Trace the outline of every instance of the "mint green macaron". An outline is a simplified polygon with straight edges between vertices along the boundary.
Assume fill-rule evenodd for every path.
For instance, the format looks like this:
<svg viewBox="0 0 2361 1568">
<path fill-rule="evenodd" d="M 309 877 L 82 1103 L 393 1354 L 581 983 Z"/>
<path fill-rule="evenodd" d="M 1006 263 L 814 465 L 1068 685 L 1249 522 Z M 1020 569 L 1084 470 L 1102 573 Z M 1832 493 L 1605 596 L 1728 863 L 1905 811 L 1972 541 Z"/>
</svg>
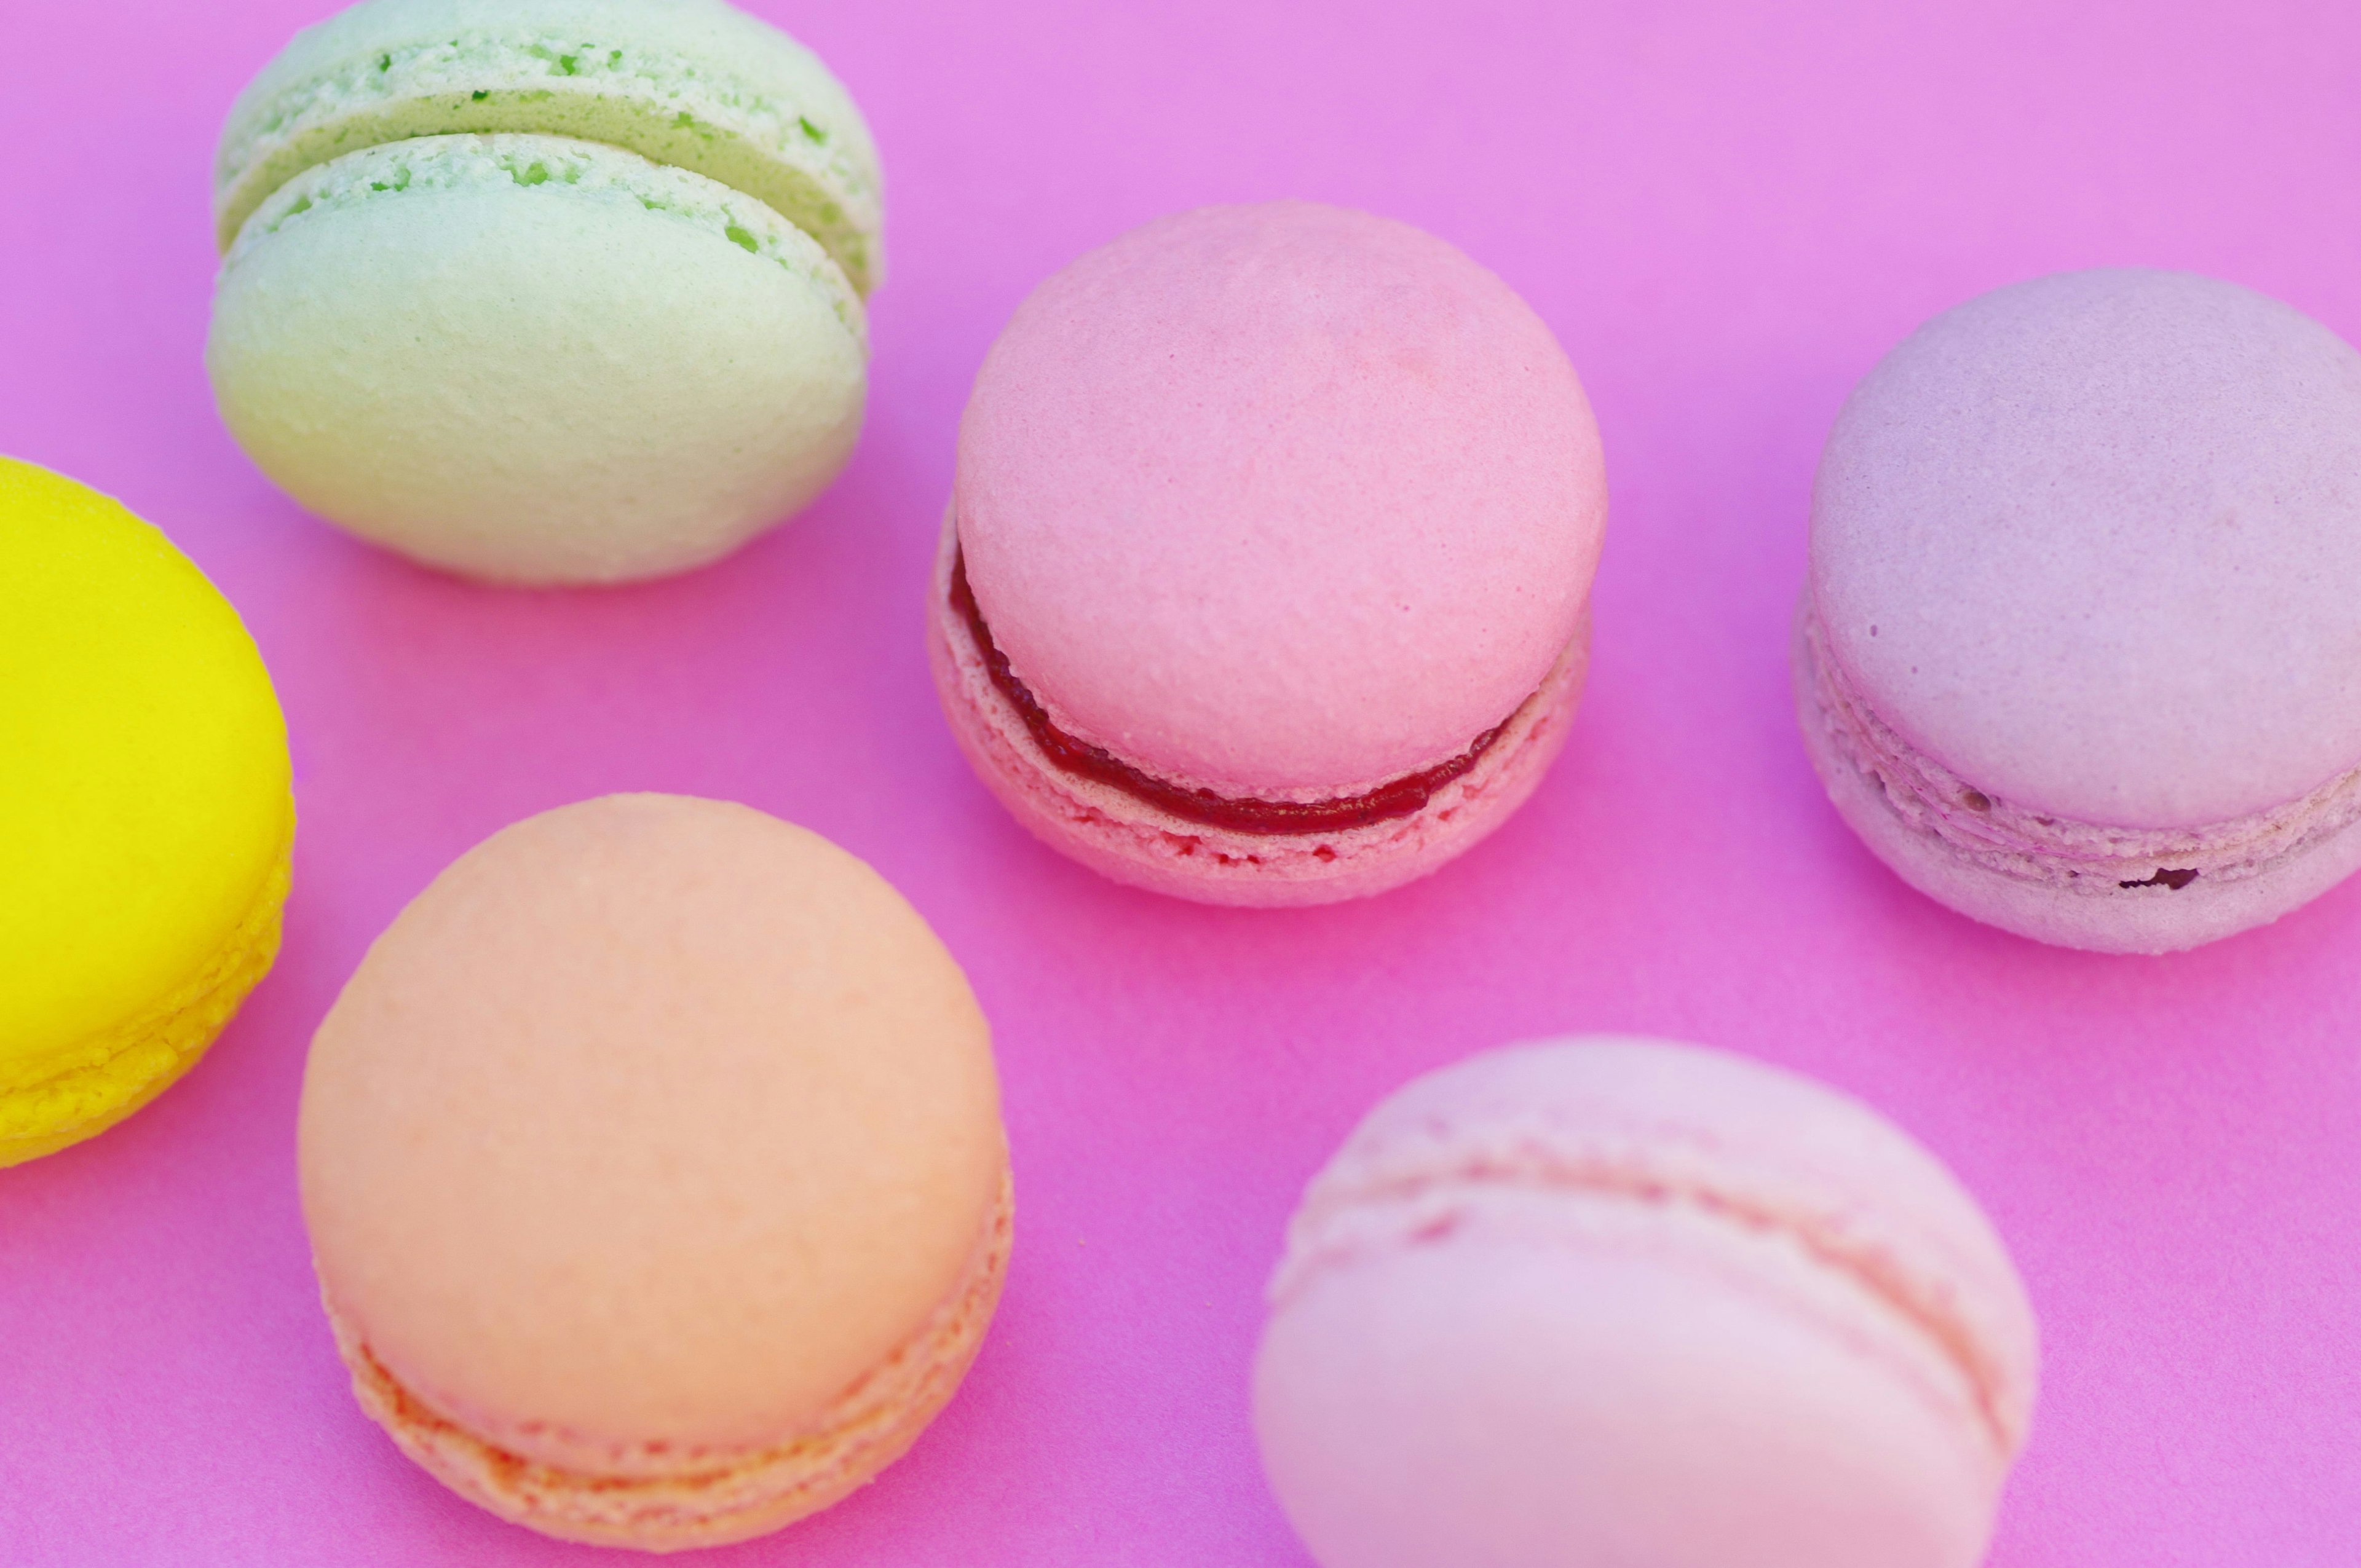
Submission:
<svg viewBox="0 0 2361 1568">
<path fill-rule="evenodd" d="M 717 0 L 368 0 L 299 35 L 237 98 L 218 150 L 214 206 L 223 251 L 206 363 L 225 424 L 259 467 L 308 510 L 430 565 L 488 580 L 535 584 L 606 583 L 667 575 L 714 560 L 814 499 L 851 456 L 866 401 L 867 296 L 883 269 L 881 184 L 874 145 L 849 95 L 812 54 L 774 28 Z"/>
<path fill-rule="evenodd" d="M 237 97 L 218 149 L 214 187 L 218 245 L 226 252 L 244 221 L 272 192 L 305 169 L 379 142 L 457 132 L 544 132 L 609 144 L 700 174 L 760 200 L 818 240 L 864 296 L 882 281 L 882 185 L 876 148 L 850 95 L 815 55 L 777 29 L 718 0 L 368 0 L 298 34 Z"/>
</svg>

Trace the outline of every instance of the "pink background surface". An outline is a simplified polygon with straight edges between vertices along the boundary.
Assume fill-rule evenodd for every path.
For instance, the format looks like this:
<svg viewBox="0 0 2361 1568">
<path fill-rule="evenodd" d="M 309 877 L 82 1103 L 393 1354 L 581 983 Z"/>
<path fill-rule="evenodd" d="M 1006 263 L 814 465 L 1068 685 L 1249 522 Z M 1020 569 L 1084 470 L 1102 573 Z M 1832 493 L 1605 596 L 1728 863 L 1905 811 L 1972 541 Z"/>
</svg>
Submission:
<svg viewBox="0 0 2361 1568">
<path fill-rule="evenodd" d="M 233 92 L 322 1 L 10 3 L 0 75 L 0 446 L 116 492 L 174 535 L 242 608 L 276 674 L 292 726 L 302 828 L 283 960 L 200 1071 L 121 1130 L 0 1178 L 0 1562 L 553 1563 L 595 1557 L 493 1522 L 410 1468 L 351 1403 L 315 1301 L 292 1181 L 292 1117 L 307 1036 L 369 939 L 447 860 L 523 814 L 619 788 L 673 789 L 746 801 L 833 836 L 896 881 L 963 959 L 996 1027 L 1020 1188 L 1019 1250 L 1001 1321 L 965 1392 L 907 1462 L 831 1515 L 711 1561 L 785 1565 L 1305 1564 L 1258 1477 L 1243 1395 L 1265 1275 L 1299 1187 L 1371 1101 L 1414 1073 L 1506 1039 L 1584 1028 L 1644 1030 L 1723 1045 L 1817 1073 L 1881 1105 L 1955 1164 L 2012 1242 L 2046 1325 L 2048 1387 L 1993 1559 L 2002 1566 L 2351 1563 L 2361 1515 L 2361 883 L 2265 931 L 2164 961 L 2054 952 L 1968 924 L 1907 892 L 1853 843 L 1818 793 L 1792 728 L 1784 657 L 1816 451 L 1851 381 L 1926 314 L 2004 281 L 2096 263 L 2191 267 L 2258 286 L 2361 339 L 2359 16 L 2346 5 L 1434 4 L 939 6 L 763 0 L 853 86 L 888 162 L 893 278 L 878 300 L 872 422 L 851 473 L 806 520 L 705 574 L 648 588 L 563 597 L 483 591 L 412 569 L 311 522 L 258 479 L 215 423 L 199 364 L 209 289 L 207 158 Z M 1359 906 L 1285 915 L 1206 910 L 1112 887 L 1032 844 L 967 775 L 933 707 L 919 609 L 965 387 L 991 337 L 1034 280 L 1131 224 L 1191 203 L 1286 195 L 1368 206 L 1454 239 L 1525 293 L 1565 341 L 1600 413 L 1613 491 L 1590 696 L 1566 756 L 1520 818 L 1435 880 Z"/>
</svg>

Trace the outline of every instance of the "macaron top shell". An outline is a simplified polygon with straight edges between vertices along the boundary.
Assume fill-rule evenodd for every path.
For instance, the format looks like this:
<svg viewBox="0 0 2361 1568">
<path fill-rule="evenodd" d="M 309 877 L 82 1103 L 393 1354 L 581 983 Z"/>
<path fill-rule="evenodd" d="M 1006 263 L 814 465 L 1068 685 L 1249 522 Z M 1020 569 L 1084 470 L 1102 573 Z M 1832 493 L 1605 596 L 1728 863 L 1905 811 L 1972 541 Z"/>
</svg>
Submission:
<svg viewBox="0 0 2361 1568">
<path fill-rule="evenodd" d="M 218 244 L 226 250 L 245 219 L 279 186 L 311 166 L 389 139 L 465 132 L 548 132 L 609 143 L 707 176 L 762 200 L 818 238 L 864 295 L 882 278 L 882 180 L 873 137 L 848 93 L 812 53 L 777 29 L 719 0 L 365 0 L 298 35 L 238 95 L 216 153 L 215 209 Z"/>
<path fill-rule="evenodd" d="M 234 609 L 160 532 L 108 498 L 37 466 L 0 457 L 0 1085 L 44 1068 L 196 979 L 248 921 L 282 866 L 293 824 L 285 723 L 258 652 Z"/>
<path fill-rule="evenodd" d="M 2003 1245 L 1975 1201 L 1934 1157 L 1875 1112 L 1818 1083 L 1731 1054 L 1649 1039 L 1599 1036 L 1489 1051 L 1413 1081 L 1373 1110 L 1309 1188 L 1271 1291 L 1279 1309 L 1321 1270 L 1387 1245 L 1384 1212 L 1432 1226 L 1434 1213 L 1405 1201 L 1422 1192 L 1520 1190 L 1666 1204 L 1747 1232 L 1791 1237 L 1816 1264 L 1853 1280 L 1953 1362 L 1982 1413 L 1993 1459 L 2004 1464 L 2026 1440 L 2037 1381 L 2037 1334 L 2024 1288 Z"/>
<path fill-rule="evenodd" d="M 1894 349 L 1851 394 L 1830 439 L 1816 483 L 1812 521 L 1813 598 L 1827 654 L 1884 724 L 1992 798 L 2071 820 L 2121 827 L 2192 828 L 2242 817 L 2298 798 L 2361 763 L 2361 356 L 2319 323 L 2250 290 L 2198 276 L 2110 269 L 2057 276 L 1999 290 L 1936 318 Z"/>
<path fill-rule="evenodd" d="M 379 939 L 319 1031 L 306 1073 L 300 1127 L 302 1197 L 321 1278 L 334 1310 L 398 1382 L 441 1414 L 526 1459 L 622 1476 L 791 1438 L 921 1330 L 969 1270 L 998 1197 L 1006 1160 L 986 1026 L 958 969 L 916 913 L 866 865 L 809 833 L 741 806 L 646 795 L 611 797 L 545 814 L 501 832 L 456 862 Z"/>
<path fill-rule="evenodd" d="M 1314 204 L 1285 203 L 1197 211 L 1152 223 L 1076 261 L 1026 300 L 982 367 L 961 424 L 954 507 L 966 572 L 980 610 L 1014 670 L 1062 729 L 1158 777 L 1235 796 L 1305 799 L 1352 793 L 1455 757 L 1529 698 L 1575 634 L 1598 553 L 1607 504 L 1598 431 L 1577 378 L 1546 325 L 1500 280 L 1447 244 L 1399 223 Z"/>
</svg>

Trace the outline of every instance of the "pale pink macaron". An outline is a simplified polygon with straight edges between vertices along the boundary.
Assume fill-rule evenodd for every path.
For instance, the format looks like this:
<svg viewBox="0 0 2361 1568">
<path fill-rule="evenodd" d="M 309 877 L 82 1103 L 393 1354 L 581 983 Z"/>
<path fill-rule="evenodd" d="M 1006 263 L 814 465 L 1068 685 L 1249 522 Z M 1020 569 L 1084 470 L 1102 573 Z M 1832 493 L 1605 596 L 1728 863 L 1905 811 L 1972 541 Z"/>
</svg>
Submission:
<svg viewBox="0 0 2361 1568">
<path fill-rule="evenodd" d="M 1011 1187 L 987 1027 L 959 969 L 917 914 L 873 870 L 814 835 L 743 806 L 662 795 L 621 795 L 566 807 L 509 828 L 458 860 L 375 943 L 318 1032 L 305 1074 L 299 1135 L 302 1201 L 328 1315 L 363 1409 L 437 1479 L 494 1513 L 556 1538 L 660 1551 L 741 1541 L 829 1506 L 901 1455 L 952 1395 L 979 1348 L 1001 1290 L 1011 1242 Z"/>
<path fill-rule="evenodd" d="M 1050 844 L 1117 880 L 1209 902 L 1263 905 L 1320 903 L 1376 893 L 1431 872 L 1490 832 L 1528 796 L 1564 742 L 1587 666 L 1587 601 L 1608 506 L 1597 427 L 1578 378 L 1547 326 L 1499 279 L 1447 244 L 1402 224 L 1323 205 L 1290 203 L 1194 211 L 1137 229 L 1053 276 L 1026 301 L 982 367 L 961 427 L 957 476 L 934 585 L 929 643 L 951 729 L 982 777 L 1025 825 Z"/>
<path fill-rule="evenodd" d="M 1914 886 L 1970 916 L 2044 941 L 2098 950 L 2151 952 L 2188 948 L 2270 921 L 2307 902 L 2361 866 L 2361 356 L 2323 325 L 2249 289 L 2186 273 L 2116 269 L 2055 276 L 1999 290 L 1934 318 L 1894 349 L 1855 389 L 1830 435 L 1812 499 L 1810 576 L 1794 633 L 1796 698 L 1809 752 L 1839 811 L 1872 850 Z"/>
<path fill-rule="evenodd" d="M 1271 1485 L 1323 1568 L 1971 1568 L 1984 1554 L 2006 1474 L 2026 1437 L 2037 1386 L 2037 1329 L 2020 1280 L 1988 1220 L 1936 1158 L 1867 1107 L 1806 1080 L 1719 1052 L 1636 1039 L 1594 1037 L 1499 1050 L 1418 1080 L 1378 1106 L 1311 1186 L 1290 1230 L 1255 1374 L 1255 1420 Z"/>
</svg>

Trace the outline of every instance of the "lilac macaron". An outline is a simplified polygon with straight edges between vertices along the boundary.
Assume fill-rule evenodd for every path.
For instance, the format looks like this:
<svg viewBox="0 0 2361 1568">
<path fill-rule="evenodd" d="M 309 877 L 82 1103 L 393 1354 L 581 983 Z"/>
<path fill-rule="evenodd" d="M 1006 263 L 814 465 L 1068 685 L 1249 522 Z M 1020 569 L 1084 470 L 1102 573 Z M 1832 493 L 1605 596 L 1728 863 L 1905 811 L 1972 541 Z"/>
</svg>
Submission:
<svg viewBox="0 0 2361 1568">
<path fill-rule="evenodd" d="M 1027 828 L 1076 859 L 1120 881 L 1210 903 L 1312 905 L 1376 893 L 1433 871 L 1490 832 L 1529 795 L 1565 740 L 1587 663 L 1587 598 L 1605 522 L 1606 493 L 1597 426 L 1577 377 L 1548 328 L 1506 284 L 1446 243 L 1396 222 L 1318 205 L 1291 203 L 1202 210 L 1152 223 L 1080 259 L 1033 292 L 986 357 L 965 413 L 934 589 L 928 643 L 952 731 L 982 778 Z"/>
<path fill-rule="evenodd" d="M 1414 1081 L 1375 1109 L 1311 1185 L 1290 1228 L 1254 1376 L 1254 1419 L 1269 1482 L 1322 1568 L 1971 1568 L 1982 1558 L 2007 1472 L 2027 1436 L 2037 1380 L 2037 1329 L 2021 1283 L 1995 1231 L 1935 1157 L 1868 1108 L 1806 1080 L 1722 1053 L 1647 1040 L 1594 1037 L 1493 1051 Z"/>
<path fill-rule="evenodd" d="M 2316 322 L 2247 289 L 2202 277 L 2148 270 L 2102 270 L 2050 277 L 1997 291 L 1935 318 L 1890 353 L 1851 395 L 1827 445 L 1813 496 L 1809 582 L 1795 621 L 1795 693 L 1807 751 L 1840 813 L 1873 852 L 1918 890 L 1971 917 L 2042 941 L 2113 953 L 2183 949 L 2275 920 L 2345 878 L 2361 861 L 2361 354 Z"/>
</svg>

